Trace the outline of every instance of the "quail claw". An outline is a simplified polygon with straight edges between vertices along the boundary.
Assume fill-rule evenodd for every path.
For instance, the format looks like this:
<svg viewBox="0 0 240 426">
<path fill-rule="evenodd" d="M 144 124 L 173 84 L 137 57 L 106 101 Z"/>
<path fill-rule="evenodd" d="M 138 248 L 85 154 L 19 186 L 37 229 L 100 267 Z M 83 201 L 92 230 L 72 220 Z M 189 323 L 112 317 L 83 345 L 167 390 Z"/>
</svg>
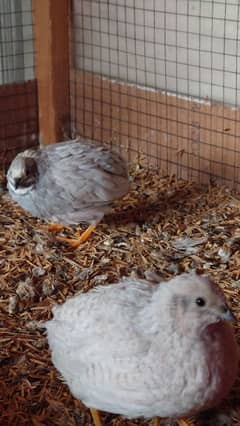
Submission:
<svg viewBox="0 0 240 426">
<path fill-rule="evenodd" d="M 65 237 L 57 236 L 57 240 L 65 242 L 71 246 L 72 248 L 76 249 L 83 243 L 87 240 L 96 227 L 95 225 L 91 225 L 81 234 L 79 230 L 77 232 L 78 238 L 69 238 Z"/>
</svg>

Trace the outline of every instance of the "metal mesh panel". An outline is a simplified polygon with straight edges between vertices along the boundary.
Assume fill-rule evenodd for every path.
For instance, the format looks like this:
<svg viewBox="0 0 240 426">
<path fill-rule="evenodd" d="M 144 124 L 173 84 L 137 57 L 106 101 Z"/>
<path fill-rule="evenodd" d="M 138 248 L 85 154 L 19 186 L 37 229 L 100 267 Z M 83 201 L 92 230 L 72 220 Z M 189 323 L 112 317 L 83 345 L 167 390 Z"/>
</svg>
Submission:
<svg viewBox="0 0 240 426">
<path fill-rule="evenodd" d="M 0 157 L 1 167 L 6 167 L 16 152 L 37 144 L 38 119 L 37 116 L 37 96 L 36 83 L 34 79 L 34 61 L 32 17 L 32 7 L 31 0 L 2 0 L 0 3 Z"/>
<path fill-rule="evenodd" d="M 180 177 L 206 182 L 211 177 L 236 186 L 240 183 L 239 166 L 239 112 L 238 107 L 240 99 L 239 72 L 239 2 L 234 0 L 207 1 L 203 0 L 150 0 L 146 2 L 142 0 L 73 0 L 73 65 L 71 75 L 72 123 L 74 132 L 127 148 L 129 159 L 144 155 L 148 163 L 168 173 L 175 173 Z"/>
</svg>

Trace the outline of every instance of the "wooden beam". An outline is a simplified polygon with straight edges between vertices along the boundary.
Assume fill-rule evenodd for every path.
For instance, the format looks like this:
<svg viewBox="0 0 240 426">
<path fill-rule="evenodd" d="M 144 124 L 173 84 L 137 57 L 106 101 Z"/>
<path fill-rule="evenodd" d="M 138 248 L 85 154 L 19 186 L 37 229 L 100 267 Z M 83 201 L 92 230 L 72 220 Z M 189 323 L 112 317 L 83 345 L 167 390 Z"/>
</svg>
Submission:
<svg viewBox="0 0 240 426">
<path fill-rule="evenodd" d="M 37 95 L 37 87 L 36 80 L 33 80 L 25 82 L 0 85 L 0 170 L 6 172 L 9 165 L 17 153 L 26 149 L 36 147 L 38 146 L 38 128 Z"/>
<path fill-rule="evenodd" d="M 54 143 L 67 138 L 69 136 L 70 120 L 70 104 L 69 81 L 69 33 L 70 13 L 70 0 L 33 0 L 33 11 L 35 34 L 35 52 L 36 75 L 38 86 L 39 129 L 40 135 L 40 143 L 45 144 Z"/>
</svg>

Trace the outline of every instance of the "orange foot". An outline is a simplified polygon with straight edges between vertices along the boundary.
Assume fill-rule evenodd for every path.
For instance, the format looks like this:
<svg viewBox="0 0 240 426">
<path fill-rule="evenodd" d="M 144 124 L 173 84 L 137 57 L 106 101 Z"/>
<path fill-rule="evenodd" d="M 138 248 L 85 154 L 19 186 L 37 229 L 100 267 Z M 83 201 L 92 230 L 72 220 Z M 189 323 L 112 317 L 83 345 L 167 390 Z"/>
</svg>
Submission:
<svg viewBox="0 0 240 426">
<path fill-rule="evenodd" d="M 49 223 L 47 227 L 49 232 L 57 233 L 60 232 L 65 229 L 65 226 L 61 224 L 55 223 Z"/>
<path fill-rule="evenodd" d="M 98 410 L 90 408 L 90 410 L 93 420 L 95 426 L 102 426 L 102 420 L 101 422 L 100 412 Z"/>
<path fill-rule="evenodd" d="M 90 225 L 81 235 L 80 231 L 77 232 L 78 236 L 78 238 L 70 238 L 58 236 L 56 238 L 57 240 L 65 242 L 69 244 L 72 248 L 76 249 L 83 243 L 87 240 L 96 227 L 96 225 Z"/>
<path fill-rule="evenodd" d="M 39 228 L 43 231 L 49 232 L 56 233 L 60 232 L 66 228 L 64 225 L 57 223 L 50 223 L 47 225 L 43 225 Z"/>
<path fill-rule="evenodd" d="M 193 424 L 192 420 L 190 419 L 178 419 L 178 425 L 181 426 L 192 426 Z"/>
</svg>

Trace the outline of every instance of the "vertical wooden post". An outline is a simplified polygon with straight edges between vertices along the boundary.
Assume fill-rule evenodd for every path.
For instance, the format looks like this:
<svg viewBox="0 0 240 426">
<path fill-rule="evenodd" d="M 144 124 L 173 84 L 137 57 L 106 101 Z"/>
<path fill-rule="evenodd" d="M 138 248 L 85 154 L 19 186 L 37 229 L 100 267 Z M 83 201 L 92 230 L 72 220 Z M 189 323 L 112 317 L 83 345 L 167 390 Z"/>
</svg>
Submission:
<svg viewBox="0 0 240 426">
<path fill-rule="evenodd" d="M 35 34 L 35 52 L 36 75 L 38 87 L 39 120 L 40 138 L 40 143 L 45 144 L 55 143 L 62 140 L 69 136 L 70 122 L 69 62 L 69 48 L 70 0 L 33 0 L 33 11 Z"/>
</svg>

